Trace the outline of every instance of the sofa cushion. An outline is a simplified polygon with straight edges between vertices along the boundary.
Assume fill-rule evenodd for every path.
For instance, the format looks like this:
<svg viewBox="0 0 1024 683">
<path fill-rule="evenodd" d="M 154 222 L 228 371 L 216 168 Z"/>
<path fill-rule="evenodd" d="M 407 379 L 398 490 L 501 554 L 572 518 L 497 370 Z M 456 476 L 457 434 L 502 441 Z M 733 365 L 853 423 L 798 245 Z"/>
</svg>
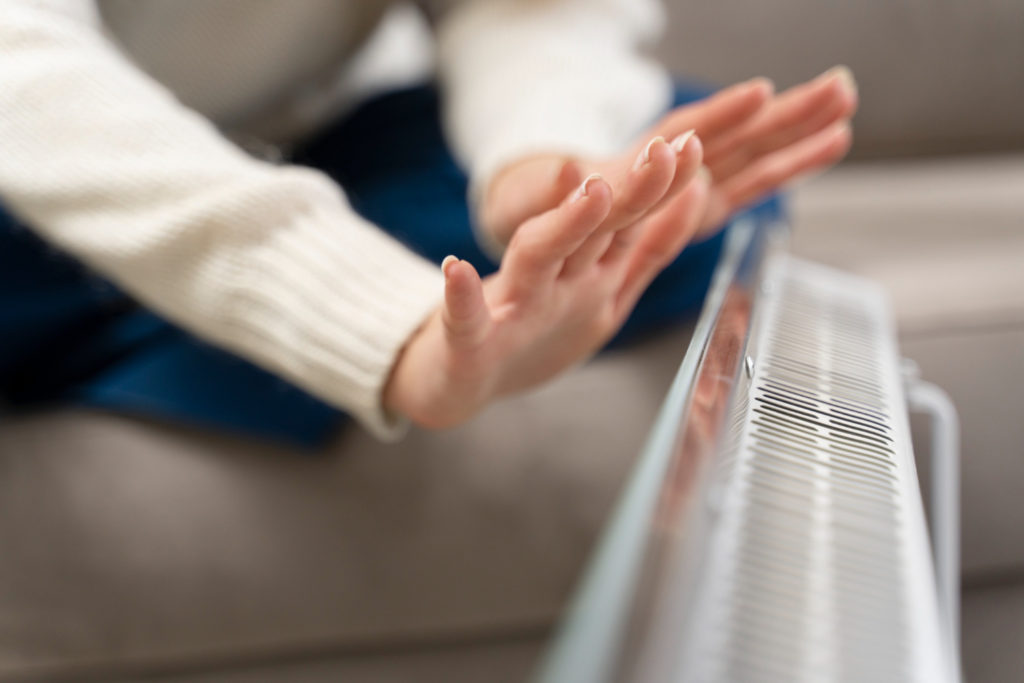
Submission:
<svg viewBox="0 0 1024 683">
<path fill-rule="evenodd" d="M 352 428 L 324 453 L 297 453 L 245 441 L 92 413 L 63 412 L 9 420 L 0 427 L 0 677 L 86 673 L 101 677 L 113 671 L 155 671 L 322 651 L 453 643 L 544 632 L 554 623 L 649 428 L 689 341 L 687 328 L 645 344 L 605 355 L 537 392 L 499 403 L 464 428 L 436 433 L 416 431 L 400 444 L 385 445 Z"/>
<path fill-rule="evenodd" d="M 1021 324 L 1024 318 L 1024 155 L 953 158 L 927 161 L 847 164 L 801 186 L 793 198 L 793 250 L 800 255 L 878 280 L 890 289 L 902 334 L 942 329 Z"/>
</svg>

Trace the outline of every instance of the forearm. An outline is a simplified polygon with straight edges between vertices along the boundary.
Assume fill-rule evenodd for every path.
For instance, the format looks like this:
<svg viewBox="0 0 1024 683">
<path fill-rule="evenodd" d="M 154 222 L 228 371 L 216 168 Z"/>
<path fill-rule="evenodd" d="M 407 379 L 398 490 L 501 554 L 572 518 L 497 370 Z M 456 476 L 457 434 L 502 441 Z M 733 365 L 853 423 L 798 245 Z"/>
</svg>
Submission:
<svg viewBox="0 0 1024 683">
<path fill-rule="evenodd" d="M 145 304 L 198 335 L 254 361 L 332 403 L 351 411 L 383 435 L 390 427 L 380 405 L 380 392 L 400 347 L 439 301 L 441 281 L 438 271 L 356 216 L 336 186 L 323 175 L 308 169 L 272 166 L 253 160 L 222 138 L 209 122 L 179 104 L 174 97 L 131 65 L 104 39 L 73 1 L 65 14 L 56 3 L 11 2 L 0 13 L 0 198 L 44 237 L 119 284 Z"/>
</svg>

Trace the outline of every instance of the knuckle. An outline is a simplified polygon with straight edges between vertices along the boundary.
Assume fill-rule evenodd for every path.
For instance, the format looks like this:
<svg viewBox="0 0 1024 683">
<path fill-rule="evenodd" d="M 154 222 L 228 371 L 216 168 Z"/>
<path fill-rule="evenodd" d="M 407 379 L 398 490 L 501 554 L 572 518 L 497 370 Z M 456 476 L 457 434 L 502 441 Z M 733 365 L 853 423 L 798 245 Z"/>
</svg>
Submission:
<svg viewBox="0 0 1024 683">
<path fill-rule="evenodd" d="M 636 255 L 637 261 L 647 268 L 658 268 L 664 265 L 671 257 L 667 249 L 647 247 L 648 248 L 638 249 Z"/>
<path fill-rule="evenodd" d="M 609 338 L 617 332 L 619 326 L 617 317 L 613 306 L 609 301 L 609 305 L 604 306 L 597 318 L 598 332 L 602 338 Z"/>
<path fill-rule="evenodd" d="M 528 242 L 527 229 L 524 227 L 514 232 L 507 246 L 507 251 L 511 253 L 518 253 L 524 251 L 526 243 Z"/>
<path fill-rule="evenodd" d="M 637 242 L 637 236 L 633 230 L 625 229 L 616 232 L 613 237 L 609 248 L 619 252 L 630 249 Z"/>
</svg>

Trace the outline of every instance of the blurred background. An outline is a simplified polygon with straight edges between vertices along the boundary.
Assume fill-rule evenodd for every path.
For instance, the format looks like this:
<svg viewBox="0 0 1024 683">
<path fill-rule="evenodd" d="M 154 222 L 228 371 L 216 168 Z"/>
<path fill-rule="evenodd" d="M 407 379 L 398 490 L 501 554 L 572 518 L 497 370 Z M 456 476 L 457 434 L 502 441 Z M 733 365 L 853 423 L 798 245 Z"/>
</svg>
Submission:
<svg viewBox="0 0 1024 683">
<path fill-rule="evenodd" d="M 758 74 L 772 77 L 780 87 L 796 84 L 837 63 L 849 64 L 858 78 L 862 105 L 857 118 L 854 159 L 965 153 L 1004 152 L 1024 148 L 1024 4 L 1017 0 L 902 0 L 894 2 L 845 3 L 786 0 L 759 3 L 746 0 L 722 0 L 711 4 L 668 0 L 669 31 L 657 54 L 678 73 L 694 74 L 717 83 L 729 83 Z"/>
</svg>

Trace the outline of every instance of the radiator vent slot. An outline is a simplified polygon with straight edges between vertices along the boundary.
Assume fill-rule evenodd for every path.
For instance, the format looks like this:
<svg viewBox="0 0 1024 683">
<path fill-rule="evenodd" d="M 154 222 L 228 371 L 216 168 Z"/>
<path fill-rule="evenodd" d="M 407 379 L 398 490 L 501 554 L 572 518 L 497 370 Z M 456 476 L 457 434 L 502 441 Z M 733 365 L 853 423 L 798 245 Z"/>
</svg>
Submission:
<svg viewBox="0 0 1024 683">
<path fill-rule="evenodd" d="M 733 406 L 730 429 L 742 433 L 720 457 L 733 474 L 720 504 L 717 543 L 710 551 L 696 607 L 701 615 L 714 615 L 687 655 L 688 681 L 904 681 L 917 679 L 910 601 L 907 540 L 909 525 L 901 459 L 909 454 L 908 438 L 894 423 L 899 397 L 892 371 L 895 348 L 877 292 L 858 289 L 828 271 L 789 260 L 774 279 L 755 343 L 756 372 Z"/>
</svg>

